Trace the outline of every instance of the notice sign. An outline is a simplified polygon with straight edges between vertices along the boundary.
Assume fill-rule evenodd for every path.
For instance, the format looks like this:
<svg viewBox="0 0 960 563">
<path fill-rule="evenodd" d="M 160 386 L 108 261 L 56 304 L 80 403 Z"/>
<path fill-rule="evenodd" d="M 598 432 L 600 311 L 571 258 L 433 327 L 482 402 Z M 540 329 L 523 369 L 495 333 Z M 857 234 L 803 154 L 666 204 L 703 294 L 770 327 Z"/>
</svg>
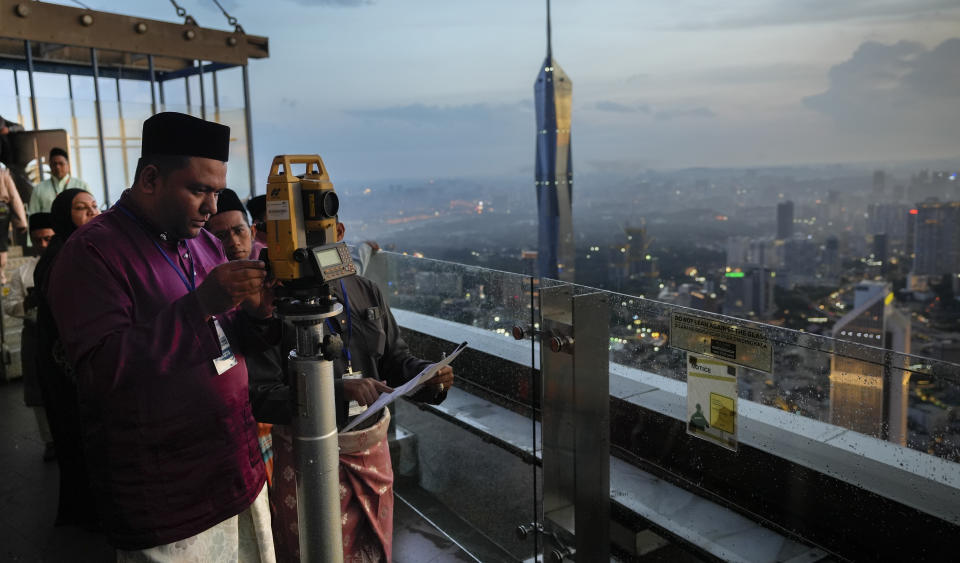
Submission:
<svg viewBox="0 0 960 563">
<path fill-rule="evenodd" d="M 707 440 L 736 452 L 738 446 L 737 433 L 737 367 L 730 363 L 691 353 L 687 353 L 687 408 L 688 434 Z"/>
<path fill-rule="evenodd" d="M 691 352 L 708 355 L 768 373 L 772 372 L 772 351 L 769 339 L 761 330 L 698 316 L 693 314 L 674 312 L 671 319 L 670 345 Z"/>
</svg>

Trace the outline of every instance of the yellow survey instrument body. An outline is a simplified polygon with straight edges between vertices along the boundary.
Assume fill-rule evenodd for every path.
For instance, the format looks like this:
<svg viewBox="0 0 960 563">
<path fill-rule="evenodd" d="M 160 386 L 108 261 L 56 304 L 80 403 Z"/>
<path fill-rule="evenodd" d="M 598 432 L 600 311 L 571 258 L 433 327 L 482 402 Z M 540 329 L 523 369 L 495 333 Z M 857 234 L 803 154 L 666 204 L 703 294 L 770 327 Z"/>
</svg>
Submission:
<svg viewBox="0 0 960 563">
<path fill-rule="evenodd" d="M 336 242 L 336 215 L 339 209 L 339 202 L 320 155 L 281 155 L 274 158 L 268 179 L 266 194 L 266 214 L 268 253 L 271 270 L 278 280 L 295 280 L 312 276 L 314 272 L 305 257 L 307 248 Z M 294 165 L 305 165 L 305 173 L 297 175 L 293 169 Z"/>
</svg>

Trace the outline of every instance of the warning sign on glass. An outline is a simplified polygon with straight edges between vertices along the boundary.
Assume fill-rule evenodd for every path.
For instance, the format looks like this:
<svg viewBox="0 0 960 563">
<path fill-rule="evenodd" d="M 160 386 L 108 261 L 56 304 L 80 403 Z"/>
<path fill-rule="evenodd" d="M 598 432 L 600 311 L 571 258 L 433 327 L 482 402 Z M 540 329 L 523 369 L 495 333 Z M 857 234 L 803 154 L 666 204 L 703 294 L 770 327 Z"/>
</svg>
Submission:
<svg viewBox="0 0 960 563">
<path fill-rule="evenodd" d="M 762 330 L 741 325 L 698 316 L 693 314 L 674 312 L 671 318 L 670 345 L 687 351 L 711 356 L 768 373 L 772 373 L 772 352 L 770 340 Z"/>
</svg>

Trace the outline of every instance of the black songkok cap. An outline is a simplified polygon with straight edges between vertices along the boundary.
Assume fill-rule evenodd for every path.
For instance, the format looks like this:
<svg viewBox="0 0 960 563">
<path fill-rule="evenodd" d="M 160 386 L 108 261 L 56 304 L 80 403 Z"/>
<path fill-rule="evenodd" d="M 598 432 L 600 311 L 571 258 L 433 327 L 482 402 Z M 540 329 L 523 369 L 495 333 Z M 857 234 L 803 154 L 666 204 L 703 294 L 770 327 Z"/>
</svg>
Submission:
<svg viewBox="0 0 960 563">
<path fill-rule="evenodd" d="M 54 229 L 53 217 L 51 213 L 45 212 L 37 212 L 29 216 L 29 230 L 48 229 Z"/>
<path fill-rule="evenodd" d="M 214 122 L 207 121 L 185 114 L 173 112 L 163 112 L 148 118 L 143 125 L 141 158 L 157 155 L 183 156 L 208 158 L 224 162 L 228 161 L 230 128 Z"/>
<path fill-rule="evenodd" d="M 217 203 L 217 214 L 229 211 L 240 211 L 242 215 L 246 218 L 246 211 L 236 192 L 228 188 L 220 191 Z"/>
<path fill-rule="evenodd" d="M 250 199 L 247 204 L 247 208 L 251 215 L 255 221 L 264 219 L 266 208 L 266 195 L 260 195 Z"/>
</svg>

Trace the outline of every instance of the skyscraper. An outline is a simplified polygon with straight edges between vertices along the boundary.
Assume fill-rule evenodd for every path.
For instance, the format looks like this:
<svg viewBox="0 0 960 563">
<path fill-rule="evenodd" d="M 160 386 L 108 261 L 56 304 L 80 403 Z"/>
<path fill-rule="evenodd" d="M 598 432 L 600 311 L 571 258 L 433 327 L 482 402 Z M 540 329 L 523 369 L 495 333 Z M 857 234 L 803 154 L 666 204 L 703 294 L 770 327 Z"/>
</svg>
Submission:
<svg viewBox="0 0 960 563">
<path fill-rule="evenodd" d="M 841 274 L 841 258 L 839 250 L 839 239 L 835 236 L 829 236 L 825 242 L 821 263 L 821 271 L 824 278 L 828 283 L 838 284 L 838 279 Z"/>
<path fill-rule="evenodd" d="M 900 250 L 904 249 L 906 241 L 909 206 L 902 204 L 877 203 L 868 205 L 867 220 L 867 235 L 886 234 L 890 250 L 896 249 Z"/>
<path fill-rule="evenodd" d="M 649 278 L 654 279 L 659 276 L 658 260 L 647 252 L 653 238 L 648 237 L 645 222 L 639 227 L 627 225 L 624 229 L 628 239 L 624 247 L 624 277 L 628 279 Z"/>
<path fill-rule="evenodd" d="M 847 353 L 839 346 L 831 357 L 830 386 L 830 422 L 838 426 L 891 441 L 902 445 L 906 444 L 907 430 L 906 426 L 910 372 L 894 362 L 868 361 Z M 891 284 L 886 282 L 864 281 L 855 287 L 854 309 L 837 321 L 833 329 L 833 337 L 837 339 L 894 351 L 906 354 L 910 353 L 911 328 L 910 319 L 893 306 L 894 297 Z"/>
<path fill-rule="evenodd" d="M 774 292 L 775 278 L 772 270 L 756 266 L 751 266 L 742 271 L 727 272 L 724 281 L 727 288 L 724 299 L 723 308 L 723 314 L 732 316 L 768 319 L 775 312 Z"/>
<path fill-rule="evenodd" d="M 570 137 L 572 94 L 572 82 L 552 57 L 550 4 L 547 0 L 547 52 L 535 84 L 535 94 L 537 129 L 535 173 L 539 224 L 538 231 L 538 272 L 540 276 L 574 282 L 574 245 L 572 215 L 572 167 Z"/>
<path fill-rule="evenodd" d="M 886 175 L 884 171 L 880 170 L 875 170 L 873 176 L 873 187 L 872 192 L 874 197 L 881 197 L 885 195 L 886 189 Z"/>
<path fill-rule="evenodd" d="M 793 234 L 794 205 L 792 201 L 786 201 L 778 204 L 777 209 L 777 239 L 784 240 L 792 238 Z"/>
<path fill-rule="evenodd" d="M 949 273 L 960 272 L 960 201 L 943 202 L 928 201 L 918 204 L 915 225 L 913 274 L 919 275 L 938 276 Z"/>
</svg>

